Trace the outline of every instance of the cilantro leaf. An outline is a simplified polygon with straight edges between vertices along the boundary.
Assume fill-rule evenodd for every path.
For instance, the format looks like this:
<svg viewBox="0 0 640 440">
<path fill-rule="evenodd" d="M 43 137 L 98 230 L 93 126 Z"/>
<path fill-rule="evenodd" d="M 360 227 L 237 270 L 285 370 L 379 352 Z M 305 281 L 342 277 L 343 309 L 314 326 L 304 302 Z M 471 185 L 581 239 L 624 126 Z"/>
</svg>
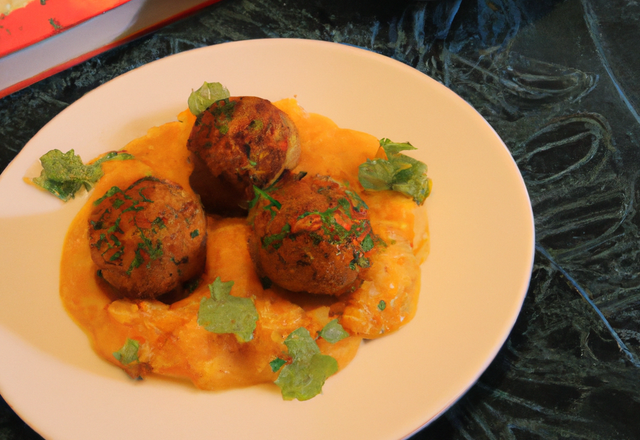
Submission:
<svg viewBox="0 0 640 440">
<path fill-rule="evenodd" d="M 111 151 L 100 158 L 94 162 L 94 166 L 96 164 L 100 165 L 104 162 L 108 161 L 129 160 L 134 159 L 134 156 L 130 154 L 125 152 L 121 152 Z"/>
<path fill-rule="evenodd" d="M 409 143 L 395 143 L 386 138 L 380 140 L 380 146 L 385 152 L 387 159 L 377 158 L 367 161 L 359 166 L 359 181 L 365 189 L 378 191 L 385 190 L 391 190 L 399 192 L 412 198 L 418 205 L 422 205 L 429 194 L 431 189 L 431 181 L 427 176 L 427 165 L 420 161 L 401 153 L 401 151 L 417 149 Z"/>
<path fill-rule="evenodd" d="M 229 98 L 230 96 L 229 90 L 217 82 L 211 83 L 204 82 L 204 84 L 197 90 L 191 93 L 188 99 L 188 105 L 190 110 L 193 115 L 198 116 L 215 102 L 220 100 Z"/>
<path fill-rule="evenodd" d="M 256 323 L 259 317 L 257 310 L 253 301 L 249 298 L 235 297 L 230 294 L 234 281 L 222 282 L 218 276 L 215 281 L 208 286 L 211 294 L 211 298 L 202 298 L 198 313 L 198 324 L 203 327 L 209 332 L 221 334 L 226 333 L 234 333 L 239 342 L 249 342 L 253 337 L 253 333 L 256 327 Z"/>
<path fill-rule="evenodd" d="M 291 332 L 284 343 L 287 347 L 293 362 L 284 366 L 275 382 L 280 387 L 283 399 L 288 400 L 296 399 L 301 401 L 310 399 L 320 393 L 327 378 L 339 371 L 337 361 L 332 357 L 321 353 L 319 348 L 305 327 L 301 327 Z"/>
<path fill-rule="evenodd" d="M 64 154 L 60 150 L 54 149 L 44 154 L 40 159 L 42 170 L 40 176 L 32 179 L 33 183 L 48 191 L 65 202 L 75 197 L 75 194 L 82 189 L 90 190 L 93 186 L 103 175 L 101 164 L 106 161 L 111 160 L 127 160 L 134 157 L 127 153 L 110 152 L 92 164 L 84 165 L 80 156 L 75 154 L 73 149 Z"/>
<path fill-rule="evenodd" d="M 349 336 L 349 333 L 345 331 L 343 327 L 339 324 L 338 319 L 334 319 L 324 326 L 322 330 L 319 333 L 320 336 L 328 342 L 333 344 Z"/>
<path fill-rule="evenodd" d="M 264 189 L 264 190 L 254 185 L 253 186 L 254 194 L 255 194 L 254 198 L 250 201 L 248 205 L 249 209 L 253 208 L 258 202 L 261 197 L 263 197 L 270 202 L 267 206 L 263 209 L 270 210 L 275 216 L 275 211 L 272 209 L 280 210 L 282 206 L 281 203 L 276 200 L 269 195 L 268 192 L 272 187 Z"/>
<path fill-rule="evenodd" d="M 127 365 L 138 360 L 139 342 L 133 339 L 127 338 L 126 342 L 120 350 L 113 353 L 113 356 L 124 365 Z"/>
<path fill-rule="evenodd" d="M 286 360 L 278 357 L 272 361 L 270 362 L 270 366 L 273 372 L 277 372 L 282 366 L 286 364 Z"/>
</svg>

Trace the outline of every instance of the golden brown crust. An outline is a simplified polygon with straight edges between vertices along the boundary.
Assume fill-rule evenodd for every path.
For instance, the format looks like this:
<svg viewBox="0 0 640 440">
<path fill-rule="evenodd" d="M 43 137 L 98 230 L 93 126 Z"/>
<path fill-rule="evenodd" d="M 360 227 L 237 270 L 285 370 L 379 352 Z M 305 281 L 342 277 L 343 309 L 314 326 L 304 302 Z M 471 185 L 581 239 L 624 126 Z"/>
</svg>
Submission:
<svg viewBox="0 0 640 440">
<path fill-rule="evenodd" d="M 131 299 L 156 298 L 178 287 L 183 282 L 195 277 L 203 270 L 206 256 L 206 219 L 199 200 L 176 184 L 169 181 L 143 177 L 124 190 L 114 186 L 103 198 L 97 200 L 89 219 L 89 233 L 91 256 L 104 279 L 118 290 L 121 296 Z"/>
<path fill-rule="evenodd" d="M 368 256 L 373 247 L 373 238 L 366 205 L 355 193 L 349 191 L 342 185 L 326 176 L 310 176 L 300 179 L 287 175 L 272 188 L 266 191 L 267 196 L 262 196 L 250 214 L 254 232 L 249 239 L 249 248 L 258 273 L 280 286 L 291 291 L 338 295 L 358 288 L 362 275 L 369 265 Z"/>
<path fill-rule="evenodd" d="M 246 202 L 253 198 L 253 186 L 266 187 L 275 181 L 285 169 L 291 169 L 298 164 L 300 153 L 300 142 L 297 129 L 288 116 L 266 99 L 248 96 L 218 101 L 198 116 L 188 141 L 188 147 L 195 157 L 196 169 L 191 179 L 191 185 L 196 192 L 203 195 L 203 202 L 208 211 L 221 213 L 240 204 L 246 206 Z M 235 200 L 236 204 L 227 207 L 228 199 Z M 220 191 L 230 191 L 227 195 L 220 196 Z M 212 184 L 216 189 L 210 190 Z"/>
</svg>

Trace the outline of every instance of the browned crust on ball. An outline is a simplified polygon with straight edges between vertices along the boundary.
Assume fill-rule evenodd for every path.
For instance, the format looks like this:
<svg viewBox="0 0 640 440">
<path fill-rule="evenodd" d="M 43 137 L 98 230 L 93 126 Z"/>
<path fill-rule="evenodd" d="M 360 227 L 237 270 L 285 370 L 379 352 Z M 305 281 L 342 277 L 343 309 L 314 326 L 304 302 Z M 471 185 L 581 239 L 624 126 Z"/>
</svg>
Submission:
<svg viewBox="0 0 640 440">
<path fill-rule="evenodd" d="M 249 249 L 259 275 L 268 278 L 274 283 L 290 291 L 338 295 L 357 288 L 369 263 L 368 257 L 372 251 L 374 238 L 369 221 L 367 207 L 357 195 L 326 176 L 316 176 L 299 179 L 287 176 L 272 189 L 266 192 L 269 198 L 263 196 L 251 211 L 250 216 L 254 232 L 249 239 Z"/>
<path fill-rule="evenodd" d="M 98 266 L 100 275 L 120 292 L 120 296 L 131 299 L 143 299 L 156 298 L 178 287 L 184 282 L 200 274 L 204 268 L 206 253 L 206 218 L 199 200 L 176 183 L 149 177 L 135 182 L 125 190 L 114 187 L 94 203 L 88 226 L 92 261 Z"/>
<path fill-rule="evenodd" d="M 298 164 L 300 153 L 300 142 L 297 129 L 288 116 L 269 101 L 258 97 L 244 96 L 246 97 L 234 97 L 216 102 L 197 117 L 187 145 L 189 150 L 206 166 L 208 173 L 197 169 L 191 180 L 192 186 L 197 193 L 212 193 L 203 197 L 207 211 L 217 212 L 217 204 L 228 210 L 227 199 L 237 199 L 235 205 L 246 206 L 246 201 L 253 199 L 253 186 L 266 187 L 275 181 L 285 169 L 291 169 Z M 218 190 L 208 191 L 210 185 L 229 191 L 229 195 L 221 196 L 217 201 Z M 216 178 L 217 182 L 211 183 L 211 178 Z"/>
</svg>

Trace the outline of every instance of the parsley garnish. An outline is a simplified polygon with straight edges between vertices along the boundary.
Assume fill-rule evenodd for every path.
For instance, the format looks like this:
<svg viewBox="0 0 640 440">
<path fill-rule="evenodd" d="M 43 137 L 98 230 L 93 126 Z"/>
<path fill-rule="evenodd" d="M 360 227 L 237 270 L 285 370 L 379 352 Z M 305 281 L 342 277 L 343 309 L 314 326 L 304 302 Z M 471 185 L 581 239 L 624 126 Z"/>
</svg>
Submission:
<svg viewBox="0 0 640 440">
<path fill-rule="evenodd" d="M 263 190 L 258 187 L 254 185 L 253 188 L 255 196 L 249 203 L 249 209 L 253 208 L 259 201 L 260 197 L 265 197 L 263 198 L 267 199 L 270 203 L 263 209 L 270 210 L 274 216 L 276 211 L 273 211 L 273 208 L 280 210 L 282 206 L 280 202 L 271 197 L 267 192 L 270 188 Z"/>
<path fill-rule="evenodd" d="M 65 202 L 75 197 L 75 194 L 82 189 L 90 190 L 93 186 L 104 174 L 101 167 L 102 163 L 109 160 L 125 160 L 133 158 L 130 154 L 111 152 L 92 164 L 84 165 L 80 156 L 75 154 L 73 149 L 64 154 L 60 150 L 54 149 L 44 154 L 40 159 L 42 170 L 40 176 L 32 179 L 33 183 L 42 188 L 48 191 Z"/>
<path fill-rule="evenodd" d="M 117 186 L 113 186 L 100 198 L 94 201 L 93 204 L 96 206 L 103 202 L 106 199 L 118 193 L 122 193 L 125 198 L 130 200 L 132 198 L 129 196 L 125 195 L 123 191 L 118 187 Z M 113 205 L 117 208 L 122 205 L 123 202 L 118 204 L 118 206 Z"/>
<path fill-rule="evenodd" d="M 319 336 L 326 340 L 328 342 L 333 344 L 349 336 L 349 333 L 345 331 L 341 324 L 339 324 L 338 319 L 334 319 L 324 326 L 323 329 L 319 332 Z"/>
<path fill-rule="evenodd" d="M 138 361 L 138 353 L 140 345 L 138 341 L 133 339 L 127 338 L 126 342 L 121 349 L 113 353 L 113 356 L 123 365 L 127 365 L 133 362 Z"/>
<path fill-rule="evenodd" d="M 223 334 L 224 333 L 234 333 L 239 342 L 248 342 L 253 338 L 253 334 L 259 316 L 253 300 L 249 298 L 237 297 L 230 295 L 234 281 L 222 282 L 218 276 L 215 281 L 208 286 L 211 294 L 211 298 L 202 298 L 198 314 L 198 324 L 203 327 L 209 332 Z"/>
<path fill-rule="evenodd" d="M 270 362 L 270 366 L 273 372 L 277 372 L 282 366 L 286 364 L 286 360 L 282 359 L 278 357 L 279 358 L 277 358 Z"/>
<path fill-rule="evenodd" d="M 400 153 L 400 151 L 417 149 L 409 143 L 395 143 L 386 138 L 380 140 L 380 146 L 385 152 L 387 159 L 378 158 L 367 161 L 359 166 L 359 181 L 365 189 L 378 191 L 383 190 L 391 190 L 399 192 L 412 198 L 418 205 L 422 205 L 431 191 L 431 181 L 427 176 L 427 166 L 422 162 L 411 157 Z"/>
<path fill-rule="evenodd" d="M 334 374 L 338 371 L 338 364 L 335 358 L 321 353 L 317 344 L 310 335 L 309 331 L 303 326 L 291 332 L 284 342 L 293 361 L 283 367 L 275 383 L 280 387 L 283 399 L 288 400 L 296 399 L 301 401 L 310 399 L 320 393 L 327 378 Z M 274 368 L 273 360 L 270 367 Z"/>
<path fill-rule="evenodd" d="M 218 82 L 210 83 L 204 82 L 204 84 L 197 90 L 191 93 L 188 99 L 188 105 L 190 110 L 193 115 L 198 116 L 215 102 L 220 100 L 229 98 L 230 94 L 228 90 Z"/>
<path fill-rule="evenodd" d="M 276 250 L 282 245 L 284 240 L 291 230 L 290 224 L 286 223 L 282 228 L 280 233 L 266 236 L 262 239 L 262 244 L 263 248 L 267 248 L 270 246 Z"/>
</svg>

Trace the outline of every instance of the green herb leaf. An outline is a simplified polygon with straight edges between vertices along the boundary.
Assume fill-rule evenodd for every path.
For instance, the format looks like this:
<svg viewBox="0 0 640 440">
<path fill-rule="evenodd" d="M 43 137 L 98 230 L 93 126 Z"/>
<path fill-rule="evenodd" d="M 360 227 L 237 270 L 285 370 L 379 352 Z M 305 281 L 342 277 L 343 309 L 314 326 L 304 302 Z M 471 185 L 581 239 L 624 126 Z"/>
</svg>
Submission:
<svg viewBox="0 0 640 440">
<path fill-rule="evenodd" d="M 427 176 L 427 166 L 422 162 L 399 152 L 406 150 L 416 150 L 410 143 L 396 143 L 386 139 L 380 139 L 380 146 L 386 152 L 387 160 L 379 158 L 368 160 L 359 166 L 359 181 L 365 189 L 378 191 L 385 190 L 391 190 L 399 192 L 412 198 L 418 205 L 422 205 L 431 191 L 431 181 Z"/>
<path fill-rule="evenodd" d="M 124 152 L 119 152 L 113 151 L 106 154 L 102 157 L 95 161 L 94 164 L 102 164 L 103 162 L 110 161 L 129 160 L 134 159 L 134 156 L 128 153 Z"/>
<path fill-rule="evenodd" d="M 33 183 L 48 191 L 65 202 L 75 197 L 76 193 L 83 188 L 90 190 L 93 186 L 103 175 L 101 164 L 108 160 L 124 160 L 134 158 L 130 154 L 113 152 L 108 154 L 94 163 L 89 165 L 83 164 L 82 159 L 71 150 L 64 154 L 60 150 L 54 149 L 44 154 L 40 159 L 41 164 L 43 168 L 39 177 L 33 178 Z"/>
<path fill-rule="evenodd" d="M 280 202 L 279 202 L 272 197 L 267 192 L 271 187 L 264 190 L 254 185 L 253 186 L 254 194 L 255 194 L 254 198 L 249 202 L 249 209 L 253 208 L 258 202 L 261 197 L 263 197 L 270 202 L 264 209 L 269 210 L 275 215 L 275 211 L 272 209 L 280 210 L 282 206 Z"/>
<path fill-rule="evenodd" d="M 218 277 L 213 283 L 208 286 L 211 294 L 211 298 L 203 298 L 201 301 L 198 316 L 198 324 L 210 332 L 221 334 L 226 333 L 234 333 L 239 342 L 249 342 L 253 337 L 253 333 L 256 327 L 256 323 L 259 317 L 257 310 L 253 301 L 249 298 L 235 297 L 230 294 L 234 281 L 224 282 Z"/>
<path fill-rule="evenodd" d="M 386 302 L 383 300 L 381 300 L 378 304 L 377 306 L 380 311 L 381 311 L 385 310 L 386 306 Z"/>
<path fill-rule="evenodd" d="M 122 365 L 127 365 L 138 360 L 139 342 L 133 339 L 127 338 L 126 342 L 120 350 L 113 353 L 113 355 Z"/>
<path fill-rule="evenodd" d="M 284 366 L 275 383 L 280 387 L 283 399 L 288 400 L 297 399 L 301 401 L 310 399 L 320 393 L 327 378 L 339 371 L 337 361 L 332 357 L 321 353 L 317 345 L 306 328 L 300 327 L 291 333 L 284 342 L 287 347 L 293 362 Z"/>
<path fill-rule="evenodd" d="M 269 364 L 271 368 L 274 373 L 278 371 L 282 366 L 286 364 L 286 362 L 285 360 L 280 358 L 277 358 L 272 361 Z"/>
<path fill-rule="evenodd" d="M 71 150 L 64 154 L 60 150 L 54 149 L 44 154 L 40 159 L 43 169 L 39 177 L 33 179 L 34 183 L 64 201 L 71 199 L 83 187 L 88 190 L 102 177 L 103 172 L 100 166 L 90 165 L 84 165 L 80 157 Z"/>
<path fill-rule="evenodd" d="M 338 319 L 334 319 L 324 326 L 322 330 L 318 334 L 329 343 L 333 344 L 349 336 L 349 333 L 339 324 Z"/>
<path fill-rule="evenodd" d="M 220 100 L 229 98 L 230 96 L 229 90 L 217 82 L 211 83 L 204 82 L 204 84 L 197 90 L 191 93 L 188 99 L 188 105 L 190 110 L 193 115 L 198 116 L 215 102 Z"/>
</svg>

